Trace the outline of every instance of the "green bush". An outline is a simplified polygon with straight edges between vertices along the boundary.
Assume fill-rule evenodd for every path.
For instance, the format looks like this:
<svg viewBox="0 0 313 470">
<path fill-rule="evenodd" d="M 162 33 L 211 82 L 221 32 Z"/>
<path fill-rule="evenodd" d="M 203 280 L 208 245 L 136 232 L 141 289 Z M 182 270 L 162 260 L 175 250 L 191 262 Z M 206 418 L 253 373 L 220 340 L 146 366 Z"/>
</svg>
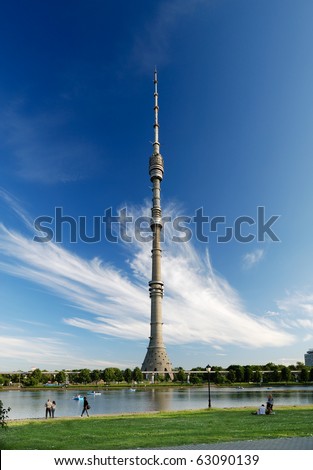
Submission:
<svg viewBox="0 0 313 470">
<path fill-rule="evenodd" d="M 5 409 L 1 400 L 0 401 L 0 425 L 2 428 L 6 428 L 7 424 L 6 420 L 8 419 L 8 414 L 11 409 L 9 406 L 8 409 Z"/>
</svg>

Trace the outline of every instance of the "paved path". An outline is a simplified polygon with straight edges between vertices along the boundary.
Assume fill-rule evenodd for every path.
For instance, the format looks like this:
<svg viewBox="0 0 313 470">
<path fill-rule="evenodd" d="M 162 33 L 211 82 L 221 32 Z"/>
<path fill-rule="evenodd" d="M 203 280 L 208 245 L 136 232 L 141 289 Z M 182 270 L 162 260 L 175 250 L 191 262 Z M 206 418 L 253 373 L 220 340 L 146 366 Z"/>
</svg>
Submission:
<svg viewBox="0 0 313 470">
<path fill-rule="evenodd" d="M 206 444 L 188 445 L 176 447 L 166 447 L 161 449 L 168 450 L 242 450 L 313 450 L 313 436 L 311 437 L 281 438 L 277 439 L 253 440 L 241 441 L 226 442 L 210 444 Z"/>
</svg>

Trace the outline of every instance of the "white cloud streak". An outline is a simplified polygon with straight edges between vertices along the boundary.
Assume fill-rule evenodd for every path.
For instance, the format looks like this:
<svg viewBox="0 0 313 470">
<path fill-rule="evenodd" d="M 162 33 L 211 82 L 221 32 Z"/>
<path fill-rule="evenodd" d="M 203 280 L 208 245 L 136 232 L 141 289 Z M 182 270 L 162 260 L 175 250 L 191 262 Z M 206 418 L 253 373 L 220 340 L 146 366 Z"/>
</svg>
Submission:
<svg viewBox="0 0 313 470">
<path fill-rule="evenodd" d="M 97 258 L 86 260 L 54 243 L 37 243 L 0 223 L 0 251 L 2 255 L 0 269 L 10 275 L 20 277 L 43 286 L 68 302 L 78 311 L 84 311 L 84 315 L 76 314 L 63 320 L 66 324 L 96 333 L 124 339 L 143 340 L 149 336 L 150 304 L 148 293 L 148 282 L 150 278 L 151 260 L 151 248 L 150 243 L 135 242 L 128 245 L 129 264 L 129 274 L 122 272 L 110 264 Z M 269 319 L 257 318 L 245 310 L 238 294 L 225 279 L 215 273 L 207 252 L 205 257 L 198 253 L 191 243 L 170 243 L 172 227 L 166 224 L 166 241 L 163 248 L 163 278 L 165 282 L 164 315 L 164 336 L 167 344 L 185 344 L 192 343 L 207 344 L 218 347 L 228 344 L 250 347 L 281 346 L 291 344 L 294 339 L 292 335 L 281 330 L 281 325 Z M 167 215 L 173 215 L 175 208 L 173 206 L 163 212 Z M 142 215 L 148 208 L 142 208 L 137 210 Z"/>
<path fill-rule="evenodd" d="M 309 341 L 313 335 L 313 294 L 310 292 L 303 292 L 295 291 L 295 292 L 287 294 L 285 298 L 277 301 L 277 305 L 279 309 L 283 312 L 285 324 L 286 324 L 291 328 L 300 328 L 304 330 L 306 334 L 303 337 L 303 341 Z"/>
<path fill-rule="evenodd" d="M 3 360 L 8 358 L 9 360 L 24 358 L 26 350 L 27 352 L 27 359 L 29 364 L 37 362 L 39 358 L 43 356 L 43 344 L 44 346 L 44 354 L 47 362 L 53 364 L 56 358 L 60 360 L 65 353 L 64 346 L 60 342 L 47 337 L 35 337 L 21 338 L 6 336 L 0 336 L 0 355 Z"/>
<path fill-rule="evenodd" d="M 23 109 L 23 99 L 18 102 L 12 103 L 2 110 L 0 116 L 1 120 L 0 129 L 2 140 L 7 146 L 14 160 L 14 170 L 19 177 L 26 180 L 39 182 L 43 184 L 50 184 L 61 182 L 75 181 L 84 179 L 90 175 L 95 167 L 95 162 L 99 166 L 99 153 L 95 147 L 81 139 L 77 142 L 70 139 L 64 132 L 71 124 L 71 116 L 63 112 L 48 113 L 40 112 L 36 114 L 28 115 Z M 55 140 L 55 135 L 60 136 Z"/>
<path fill-rule="evenodd" d="M 132 52 L 132 60 L 144 70 L 150 73 L 155 65 L 160 66 L 167 63 L 169 59 L 169 44 L 171 36 L 178 27 L 182 28 L 182 20 L 192 14 L 196 8 L 206 7 L 214 2 L 206 0 L 173 0 L 170 2 L 160 2 L 157 6 L 155 13 L 150 22 L 143 27 L 141 34 L 136 36 Z"/>
<path fill-rule="evenodd" d="M 252 252 L 245 254 L 243 258 L 243 266 L 245 269 L 249 269 L 256 265 L 257 264 L 263 259 L 264 255 L 264 250 L 262 249 L 257 249 Z"/>
<path fill-rule="evenodd" d="M 82 358 L 77 354 L 75 354 L 75 349 L 69 352 L 67 348 L 67 344 L 59 340 L 53 339 L 49 337 L 41 337 L 27 336 L 23 337 L 3 336 L 0 335 L 0 355 L 2 362 L 6 364 L 6 369 L 1 365 L 0 373 L 15 370 L 15 364 L 19 364 L 25 371 L 29 370 L 33 367 L 44 369 L 49 369 L 53 372 L 56 368 L 56 364 L 64 364 L 64 358 L 66 358 L 67 368 L 90 367 L 90 360 Z M 116 363 L 103 360 L 92 360 L 93 367 L 96 368 L 116 367 Z M 62 369 L 62 366 L 58 366 L 57 369 Z"/>
</svg>

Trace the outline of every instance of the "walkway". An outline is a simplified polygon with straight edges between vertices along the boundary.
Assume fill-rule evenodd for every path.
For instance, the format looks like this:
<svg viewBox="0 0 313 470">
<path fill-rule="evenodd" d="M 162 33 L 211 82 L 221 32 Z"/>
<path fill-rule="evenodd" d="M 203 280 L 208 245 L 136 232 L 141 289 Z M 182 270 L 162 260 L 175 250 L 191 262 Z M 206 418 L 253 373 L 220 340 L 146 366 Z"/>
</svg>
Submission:
<svg viewBox="0 0 313 470">
<path fill-rule="evenodd" d="M 311 437 L 303 437 L 285 438 L 273 439 L 257 440 L 239 441 L 216 443 L 206 444 L 188 445 L 176 447 L 165 447 L 161 450 L 233 450 L 313 450 L 313 436 Z"/>
</svg>

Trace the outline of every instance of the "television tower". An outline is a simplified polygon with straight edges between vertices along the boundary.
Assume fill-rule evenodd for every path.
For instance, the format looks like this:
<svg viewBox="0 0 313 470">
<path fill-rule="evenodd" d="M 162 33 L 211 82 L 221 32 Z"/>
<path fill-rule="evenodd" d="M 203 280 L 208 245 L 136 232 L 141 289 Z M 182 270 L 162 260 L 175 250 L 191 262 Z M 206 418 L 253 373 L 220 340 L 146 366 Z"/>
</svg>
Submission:
<svg viewBox="0 0 313 470">
<path fill-rule="evenodd" d="M 152 372 L 167 373 L 173 378 L 172 369 L 172 365 L 167 354 L 163 339 L 162 307 L 163 291 L 164 289 L 161 274 L 161 266 L 162 252 L 161 247 L 162 215 L 160 198 L 161 182 L 163 178 L 164 168 L 163 158 L 160 153 L 158 113 L 159 109 L 158 103 L 157 76 L 156 69 L 154 72 L 154 134 L 153 153 L 149 161 L 149 171 L 150 179 L 153 185 L 152 189 L 153 195 L 152 201 L 153 205 L 151 211 L 152 214 L 150 227 L 153 235 L 152 248 L 152 279 L 149 283 L 149 288 L 151 303 L 150 341 L 144 361 L 142 365 L 142 371 Z"/>
</svg>

